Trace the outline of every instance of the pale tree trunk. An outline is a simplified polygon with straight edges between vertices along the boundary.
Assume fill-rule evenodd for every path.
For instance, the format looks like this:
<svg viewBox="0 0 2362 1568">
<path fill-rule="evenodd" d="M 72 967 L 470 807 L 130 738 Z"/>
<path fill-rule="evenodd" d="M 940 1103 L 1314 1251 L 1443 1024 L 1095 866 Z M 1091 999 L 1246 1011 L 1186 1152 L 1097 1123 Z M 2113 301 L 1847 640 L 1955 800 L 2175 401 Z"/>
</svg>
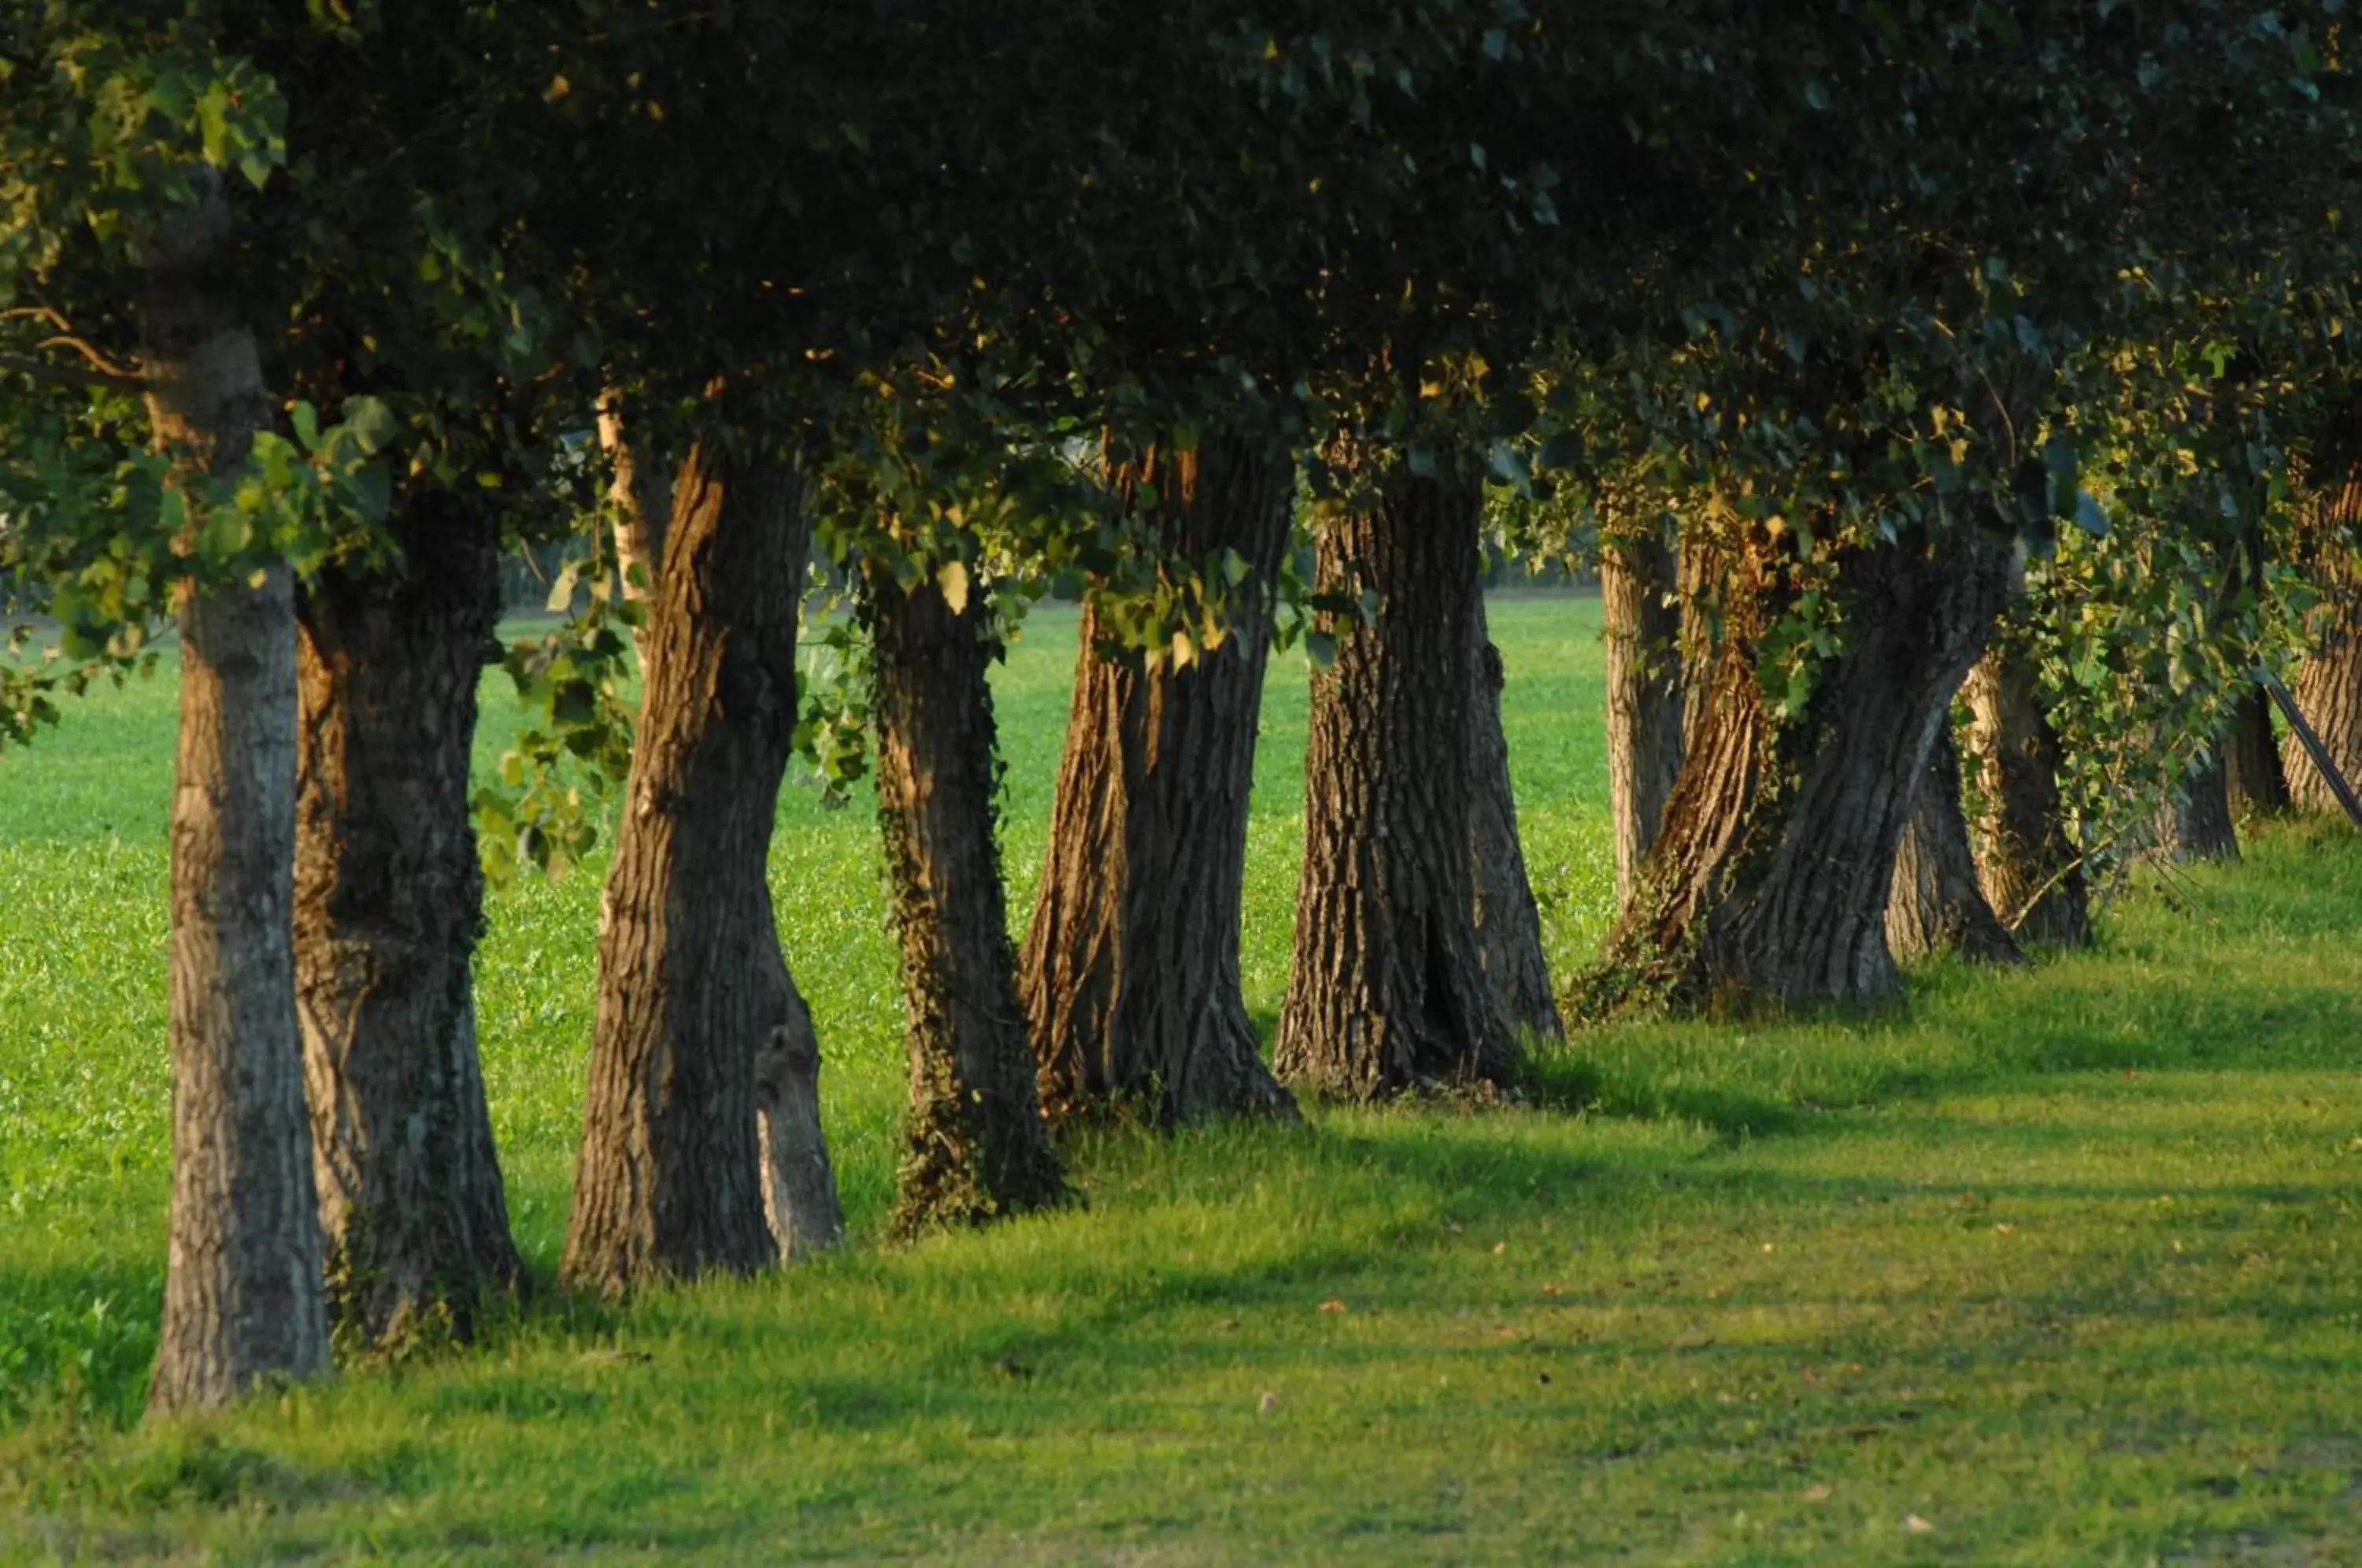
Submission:
<svg viewBox="0 0 2362 1568">
<path fill-rule="evenodd" d="M 1683 756 L 1684 703 L 1681 600 L 1674 553 L 1661 528 L 1643 535 L 1611 535 L 1602 539 L 1600 572 L 1607 666 L 1607 743 L 1617 903 L 1619 911 L 1631 896 L 1634 875 L 1657 838 Z"/>
<path fill-rule="evenodd" d="M 1389 475 L 1377 500 L 1332 523 L 1320 538 L 1319 580 L 1323 591 L 1375 594 L 1374 622 L 1341 629 L 1333 666 L 1313 677 L 1306 778 L 1305 856 L 1297 911 L 1292 974 L 1274 1058 L 1280 1075 L 1331 1096 L 1367 1102 L 1415 1088 L 1503 1083 L 1513 1067 L 1516 1043 L 1485 974 L 1476 931 L 1470 788 L 1478 622 L 1481 489 L 1474 480 Z"/>
<path fill-rule="evenodd" d="M 1010 939 L 995 823 L 997 743 L 987 673 L 988 610 L 979 587 L 955 607 L 933 580 L 905 588 L 874 559 L 863 566 L 864 608 L 872 634 L 878 810 L 902 962 L 911 1097 L 896 1226 L 906 1234 L 944 1224 L 966 1224 L 1062 1203 L 1067 1190 L 1043 1121 Z"/>
<path fill-rule="evenodd" d="M 1152 492 L 1168 552 L 1194 563 L 1233 550 L 1248 569 L 1235 591 L 1240 612 L 1223 641 L 1185 668 L 1098 646 L 1104 628 L 1087 606 L 1046 861 L 1021 966 L 1021 995 L 1038 1061 L 1042 1101 L 1053 1120 L 1131 1103 L 1166 1123 L 1221 1113 L 1292 1113 L 1293 1104 L 1265 1066 L 1241 988 L 1240 941 L 1249 807 L 1276 573 L 1290 534 L 1294 474 L 1286 452 L 1216 438 L 1187 457 L 1122 476 L 1134 493 Z"/>
<path fill-rule="evenodd" d="M 414 1334 L 469 1333 L 480 1297 L 519 1279 L 478 1053 L 469 964 L 482 920 L 482 883 L 469 813 L 469 767 L 480 670 L 497 647 L 498 526 L 485 506 L 432 491 L 409 498 L 393 522 L 403 561 L 385 572 L 329 569 L 301 594 L 301 731 L 294 920 L 297 993 L 333 1312 L 340 1343 L 392 1350 Z"/>
<path fill-rule="evenodd" d="M 266 1377 L 316 1375 L 328 1368 L 327 1313 L 294 996 L 292 921 L 296 768 L 296 628 L 292 572 L 274 563 L 255 578 L 182 591 L 181 719 L 171 825 L 170 1044 L 173 1133 L 169 1257 L 150 1414 L 167 1416 L 223 1404 Z M 152 430 L 192 485 L 241 465 L 270 413 L 254 338 L 231 303 L 231 213 L 217 172 L 199 171 L 199 197 L 174 218 L 149 261 L 145 332 Z"/>
<path fill-rule="evenodd" d="M 767 855 L 796 716 L 795 632 L 811 529 L 798 468 L 738 453 L 719 439 L 699 443 L 681 467 L 646 638 L 646 691 L 614 859 L 604 891 L 599 944 L 599 994 L 582 1150 L 561 1274 L 569 1284 L 615 1294 L 650 1278 L 754 1270 L 779 1255 L 767 1216 L 777 1160 L 761 1154 L 758 1077 L 809 1037 L 809 1021 L 782 956 L 767 878 Z"/>
<path fill-rule="evenodd" d="M 1928 546 L 1885 545 L 1852 552 L 1840 561 L 1838 584 L 1850 635 L 1845 651 L 1828 657 L 1804 713 L 1781 719 L 1767 709 L 1758 670 L 1759 645 L 1791 600 L 1778 546 L 1761 540 L 1727 553 L 1721 573 L 1723 616 L 1705 706 L 1634 901 L 1609 939 L 1604 966 L 1586 985 L 1587 1012 L 1658 1000 L 1681 1010 L 1873 1003 L 1899 995 L 1902 980 L 1884 937 L 1895 856 L 1924 775 L 1926 756 L 1965 670 L 1982 646 L 2009 590 L 2009 555 L 1978 530 L 1960 525 Z"/>
<path fill-rule="evenodd" d="M 768 1036 L 757 1058 L 756 1085 L 765 1212 L 778 1256 L 789 1261 L 801 1260 L 841 1244 L 844 1221 L 822 1123 L 819 1085 L 821 1055 L 809 1010 L 791 981 L 788 991 L 789 1015 Z"/>
<path fill-rule="evenodd" d="M 2023 955 L 1987 902 L 1980 882 L 1965 819 L 1958 752 L 1948 719 L 1938 725 L 1895 859 L 1885 924 L 1888 947 L 1898 960 L 1948 954 L 1987 965 L 2022 963 Z"/>
<path fill-rule="evenodd" d="M 1971 713 L 1967 738 L 1984 808 L 1977 827 L 1980 879 L 1992 910 L 2021 942 L 2053 947 L 2080 946 L 2089 935 L 2087 884 L 2080 855 L 2068 838 L 2058 784 L 2062 748 L 2042 704 L 2036 666 L 2006 638 L 1980 659 L 1964 688 Z"/>
<path fill-rule="evenodd" d="M 1497 647 L 1490 641 L 1481 592 L 1474 610 L 1475 639 L 1470 714 L 1470 840 L 1474 900 L 1472 913 L 1481 962 L 1505 1021 L 1514 1030 L 1540 1040 L 1558 1040 L 1564 1034 L 1541 942 L 1540 916 L 1522 849 L 1501 712 L 1506 674 Z"/>
<path fill-rule="evenodd" d="M 666 526 L 672 507 L 671 487 L 664 466 L 637 448 L 626 426 L 622 394 L 611 389 L 601 397 L 596 414 L 600 444 L 609 459 L 612 477 L 608 494 L 620 587 L 626 601 L 644 604 L 653 598 L 664 555 Z"/>
</svg>

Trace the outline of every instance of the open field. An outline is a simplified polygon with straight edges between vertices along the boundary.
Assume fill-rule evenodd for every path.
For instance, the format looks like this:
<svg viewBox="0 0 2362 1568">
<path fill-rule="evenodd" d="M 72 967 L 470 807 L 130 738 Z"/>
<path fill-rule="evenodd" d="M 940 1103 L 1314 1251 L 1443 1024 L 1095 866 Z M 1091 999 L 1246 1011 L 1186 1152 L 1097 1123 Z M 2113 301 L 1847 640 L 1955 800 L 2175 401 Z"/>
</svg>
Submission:
<svg viewBox="0 0 2362 1568">
<path fill-rule="evenodd" d="M 1107 1133 L 1074 1151 L 1087 1207 L 973 1235 L 882 1249 L 903 1069 L 874 823 L 791 789 L 772 869 L 784 941 L 822 1028 L 831 1133 L 856 1244 L 793 1275 L 656 1294 L 621 1309 L 541 1296 L 475 1349 L 353 1374 L 161 1436 L 133 1430 L 155 1342 L 167 1175 L 162 950 L 171 691 L 164 681 L 92 698 L 34 750 L 0 760 L 0 1558 L 775 1561 L 2019 1562 L 2340 1564 L 2362 1558 L 2362 839 L 2326 828 L 2282 828 L 2253 839 L 2248 863 L 2117 904 L 2097 950 L 2011 976 L 1927 972 L 1907 1016 L 1759 1028 L 1634 1025 L 1584 1033 L 1540 1066 L 1540 1105 L 1508 1111 L 1319 1112 L 1308 1129 L 1210 1128 L 1165 1142 Z M 562 1231 L 589 1037 L 595 873 L 498 895 L 479 969 L 485 1064 L 521 1246 L 546 1279 Z M 1553 963 L 1569 974 L 1597 942 L 1610 905 L 1596 601 L 1539 596 L 1496 602 L 1515 778 Z M 1268 693 L 1246 912 L 1247 999 L 1267 1026 L 1286 985 L 1306 702 L 1300 660 L 1286 657 Z M 1073 616 L 1043 611 L 999 677 L 1012 912 L 1030 909 L 1071 672 Z M 494 674 L 482 759 L 498 756 L 513 706 Z"/>
</svg>

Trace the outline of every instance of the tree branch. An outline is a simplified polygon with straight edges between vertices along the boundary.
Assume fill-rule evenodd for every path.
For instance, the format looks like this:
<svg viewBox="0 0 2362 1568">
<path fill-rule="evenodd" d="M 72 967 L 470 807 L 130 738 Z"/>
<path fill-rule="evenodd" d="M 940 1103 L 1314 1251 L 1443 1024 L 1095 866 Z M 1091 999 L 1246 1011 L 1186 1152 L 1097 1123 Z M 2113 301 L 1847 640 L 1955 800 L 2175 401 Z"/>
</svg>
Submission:
<svg viewBox="0 0 2362 1568">
<path fill-rule="evenodd" d="M 7 353 L 0 353 L 0 371 L 14 371 L 37 381 L 59 385 L 89 388 L 102 387 L 135 391 L 145 390 L 150 383 L 145 377 L 112 370 L 85 370 L 53 365 L 42 360 Z"/>
</svg>

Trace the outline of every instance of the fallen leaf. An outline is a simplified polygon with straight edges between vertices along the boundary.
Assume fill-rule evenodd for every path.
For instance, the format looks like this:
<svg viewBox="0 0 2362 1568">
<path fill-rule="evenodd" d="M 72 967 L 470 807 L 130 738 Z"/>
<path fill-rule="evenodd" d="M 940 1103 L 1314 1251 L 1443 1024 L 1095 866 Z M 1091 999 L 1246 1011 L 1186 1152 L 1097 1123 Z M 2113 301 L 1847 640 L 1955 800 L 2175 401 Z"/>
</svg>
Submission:
<svg viewBox="0 0 2362 1568">
<path fill-rule="evenodd" d="M 1915 1514 L 1906 1516 L 1902 1527 L 1908 1533 L 1932 1533 L 1937 1528 L 1933 1523 Z"/>
<path fill-rule="evenodd" d="M 1541 1287 L 1544 1295 L 1555 1297 L 1562 1295 L 1562 1287 L 1558 1282 L 1547 1282 Z"/>
<path fill-rule="evenodd" d="M 1264 1414 L 1274 1413 L 1279 1407 L 1279 1399 L 1275 1391 L 1265 1390 L 1261 1393 L 1257 1404 L 1258 1412 Z"/>
<path fill-rule="evenodd" d="M 1803 1498 L 1807 1501 L 1817 1502 L 1829 1500 L 1833 1494 L 1833 1488 L 1826 1484 L 1817 1484 L 1805 1489 L 1802 1494 Z"/>
<path fill-rule="evenodd" d="M 1325 1312 L 1342 1313 L 1348 1309 L 1345 1302 L 1341 1299 L 1332 1297 L 1320 1304 L 1319 1310 Z"/>
<path fill-rule="evenodd" d="M 1496 1255 L 1506 1253 L 1506 1241 L 1496 1244 L 1493 1251 Z"/>
</svg>

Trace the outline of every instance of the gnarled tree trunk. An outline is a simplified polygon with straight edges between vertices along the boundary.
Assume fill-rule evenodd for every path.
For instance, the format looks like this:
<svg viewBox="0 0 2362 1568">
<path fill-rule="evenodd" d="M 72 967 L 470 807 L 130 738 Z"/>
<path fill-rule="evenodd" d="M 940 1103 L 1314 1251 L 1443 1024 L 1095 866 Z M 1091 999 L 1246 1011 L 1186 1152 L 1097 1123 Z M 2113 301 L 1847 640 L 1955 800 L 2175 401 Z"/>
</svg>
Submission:
<svg viewBox="0 0 2362 1568">
<path fill-rule="evenodd" d="M 1683 618 L 1673 551 L 1661 528 L 1641 535 L 1610 535 L 1601 540 L 1600 573 L 1607 667 L 1607 744 L 1618 910 L 1630 899 L 1635 872 L 1656 840 L 1683 756 Z"/>
<path fill-rule="evenodd" d="M 1376 502 L 1334 523 L 1320 538 L 1319 581 L 1323 591 L 1376 595 L 1374 622 L 1341 629 L 1332 668 L 1314 675 L 1306 775 L 1306 845 L 1296 921 L 1293 974 L 1275 1048 L 1277 1071 L 1329 1095 L 1366 1101 L 1424 1085 L 1502 1082 L 1513 1066 L 1514 1041 L 1485 974 L 1476 932 L 1470 785 L 1476 671 L 1481 490 L 1473 480 L 1389 475 Z"/>
<path fill-rule="evenodd" d="M 1250 798 L 1275 580 L 1291 525 L 1293 469 L 1286 454 L 1228 438 L 1124 478 L 1152 494 L 1169 552 L 1197 562 L 1231 549 L 1247 565 L 1229 635 L 1186 668 L 1099 646 L 1104 628 L 1088 606 L 1046 861 L 1021 966 L 1021 994 L 1038 1060 L 1042 1101 L 1053 1119 L 1131 1101 L 1164 1123 L 1222 1112 L 1292 1112 L 1293 1104 L 1264 1066 L 1241 988 L 1240 929 Z"/>
<path fill-rule="evenodd" d="M 583 1143 L 561 1275 L 571 1284 L 615 1294 L 648 1278 L 759 1268 L 778 1255 L 766 1216 L 767 1167 L 759 1153 L 757 1070 L 766 1052 L 809 1024 L 779 947 L 766 873 L 778 792 L 796 721 L 795 635 L 809 537 L 801 476 L 793 465 L 749 458 L 715 440 L 699 444 L 680 468 L 652 614 L 646 629 L 646 690 L 614 859 L 604 890 L 599 945 L 599 993 Z"/>
<path fill-rule="evenodd" d="M 791 983 L 788 992 L 788 1018 L 771 1032 L 757 1056 L 756 1084 L 765 1212 L 779 1257 L 795 1262 L 837 1246 L 844 1238 L 844 1217 L 822 1123 L 819 1088 L 821 1052 L 807 1006 Z"/>
<path fill-rule="evenodd" d="M 1899 960 L 1949 953 L 1980 963 L 2001 965 L 2023 962 L 2023 955 L 1987 901 L 1980 883 L 1964 813 L 1958 752 L 1948 718 L 1937 727 L 1896 856 L 1885 924 L 1888 947 Z"/>
<path fill-rule="evenodd" d="M 1476 605 L 1469 745 L 1472 874 L 1475 899 L 1473 914 L 1480 960 L 1505 1021 L 1514 1030 L 1545 1040 L 1562 1039 L 1564 1032 L 1541 943 L 1540 916 L 1522 850 L 1501 713 L 1506 674 L 1497 647 L 1489 639 L 1481 593 Z"/>
<path fill-rule="evenodd" d="M 1980 878 L 1992 910 L 2021 942 L 2057 947 L 2080 946 L 2088 937 L 2088 889 L 2080 854 L 2068 839 L 2058 782 L 2062 749 L 2041 703 L 2036 670 L 2029 658 L 2005 639 L 1996 643 L 1973 669 L 1964 690 L 1972 714 L 1967 735 L 1984 807 L 1977 825 Z"/>
<path fill-rule="evenodd" d="M 864 606 L 872 635 L 877 801 L 902 965 L 912 1090 L 896 1226 L 906 1233 L 942 1224 L 969 1223 L 1061 1203 L 1067 1194 L 1043 1121 L 1009 933 L 996 829 L 996 735 L 988 681 L 987 604 L 979 589 L 955 608 L 933 580 L 904 589 L 875 560 L 863 568 Z"/>
<path fill-rule="evenodd" d="M 497 525 L 480 505 L 432 491 L 411 498 L 394 521 L 403 562 L 383 573 L 331 568 L 300 597 L 302 716 L 294 916 L 296 982 L 322 1224 L 327 1236 L 331 1304 L 339 1339 L 359 1347 L 391 1347 L 418 1331 L 467 1333 L 480 1296 L 520 1277 L 486 1103 L 476 1036 L 469 964 L 482 920 L 482 885 L 469 813 L 469 783 L 479 678 L 493 642 L 498 597 Z"/>
<path fill-rule="evenodd" d="M 295 1005 L 292 927 L 296 769 L 296 627 L 292 571 L 276 563 L 253 578 L 184 589 L 181 598 L 181 715 L 171 826 L 170 1044 L 173 1131 L 169 1261 L 150 1413 L 166 1416 L 223 1404 L 269 1375 L 315 1375 L 328 1367 L 327 1313 Z M 238 317 L 230 287 L 231 214 L 217 171 L 198 171 L 199 197 L 182 212 L 149 259 L 144 337 L 152 377 L 148 410 L 156 438 L 192 481 L 237 468 L 270 413 L 253 336 Z"/>
<path fill-rule="evenodd" d="M 1902 980 L 1884 937 L 1896 850 L 1918 793 L 1928 750 L 1963 674 L 1982 646 L 2009 590 L 2009 554 L 1980 532 L 1959 526 L 1926 548 L 1896 544 L 1853 551 L 1839 563 L 1838 584 L 1851 639 L 1824 665 L 1804 713 L 1782 720 L 1768 709 L 1758 671 L 1759 646 L 1793 595 L 1776 543 L 1760 539 L 1724 556 L 1721 632 L 1706 705 L 1635 900 L 1610 938 L 1603 967 L 1588 984 L 1590 1011 L 1657 998 L 1676 1008 L 1877 1002 L 1898 994 Z"/>
</svg>

